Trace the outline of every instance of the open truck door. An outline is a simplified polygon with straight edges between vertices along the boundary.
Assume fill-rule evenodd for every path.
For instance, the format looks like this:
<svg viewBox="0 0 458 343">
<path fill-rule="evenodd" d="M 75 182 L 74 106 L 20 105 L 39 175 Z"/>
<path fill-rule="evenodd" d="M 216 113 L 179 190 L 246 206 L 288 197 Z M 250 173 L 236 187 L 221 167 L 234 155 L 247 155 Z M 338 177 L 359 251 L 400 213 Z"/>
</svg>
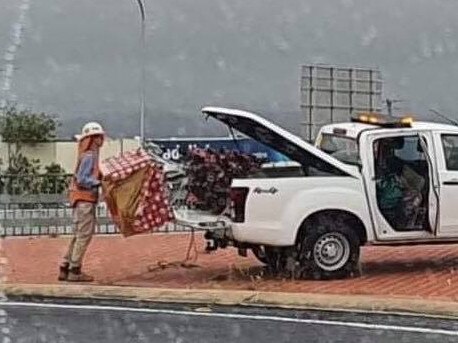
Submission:
<svg viewBox="0 0 458 343">
<path fill-rule="evenodd" d="M 429 240 L 437 236 L 439 205 L 437 167 L 434 158 L 434 147 L 431 134 L 426 132 L 390 132 L 386 130 L 375 132 L 367 132 L 363 134 L 361 143 L 364 147 L 362 157 L 366 164 L 363 171 L 372 215 L 376 230 L 378 241 L 404 241 Z"/>
</svg>

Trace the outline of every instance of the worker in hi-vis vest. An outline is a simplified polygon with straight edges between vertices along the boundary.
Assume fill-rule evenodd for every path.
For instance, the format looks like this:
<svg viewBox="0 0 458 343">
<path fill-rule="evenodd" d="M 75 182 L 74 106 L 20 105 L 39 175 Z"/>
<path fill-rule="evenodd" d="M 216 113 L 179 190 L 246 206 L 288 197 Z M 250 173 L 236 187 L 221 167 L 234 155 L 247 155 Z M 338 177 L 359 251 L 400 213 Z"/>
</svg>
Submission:
<svg viewBox="0 0 458 343">
<path fill-rule="evenodd" d="M 82 264 L 85 253 L 95 231 L 96 223 L 96 207 L 98 202 L 99 190 L 101 182 L 101 177 L 99 169 L 99 152 L 104 142 L 105 133 L 101 125 L 95 122 L 91 122 L 84 125 L 81 135 L 77 136 L 78 142 L 78 153 L 75 172 L 72 178 L 69 190 L 69 196 L 70 204 L 73 209 L 74 227 L 74 234 L 59 269 L 59 281 L 84 282 L 92 282 L 94 278 L 82 272 Z"/>
</svg>

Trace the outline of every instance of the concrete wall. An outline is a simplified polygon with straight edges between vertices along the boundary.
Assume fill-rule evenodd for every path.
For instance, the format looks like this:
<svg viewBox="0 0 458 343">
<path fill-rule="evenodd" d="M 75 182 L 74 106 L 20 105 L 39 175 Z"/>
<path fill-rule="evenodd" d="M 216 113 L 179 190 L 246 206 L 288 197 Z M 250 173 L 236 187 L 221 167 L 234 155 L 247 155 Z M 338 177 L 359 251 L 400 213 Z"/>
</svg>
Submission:
<svg viewBox="0 0 458 343">
<path fill-rule="evenodd" d="M 60 142 L 55 144 L 59 147 L 56 150 L 55 161 L 61 165 L 68 173 L 73 173 L 75 166 L 76 156 L 77 150 L 77 146 L 76 142 Z"/>
<path fill-rule="evenodd" d="M 58 163 L 69 173 L 73 172 L 75 166 L 77 147 L 77 142 L 51 142 L 32 145 L 23 145 L 21 149 L 21 153 L 30 159 L 39 159 L 42 165 L 47 165 L 51 163 Z M 117 139 L 113 140 L 107 139 L 101 153 L 102 159 L 112 156 L 115 156 L 123 152 L 135 149 L 139 147 L 139 141 L 136 139 Z M 6 143 L 0 142 L 0 158 L 3 162 L 0 166 L 1 169 L 5 169 L 8 165 L 8 144 Z M 10 150 L 14 151 L 14 146 L 10 146 Z"/>
<path fill-rule="evenodd" d="M 20 151 L 23 155 L 28 157 L 32 157 L 40 160 L 41 165 L 48 165 L 51 163 L 55 162 L 56 151 L 59 143 L 40 143 L 42 144 L 30 145 L 22 145 Z"/>
</svg>

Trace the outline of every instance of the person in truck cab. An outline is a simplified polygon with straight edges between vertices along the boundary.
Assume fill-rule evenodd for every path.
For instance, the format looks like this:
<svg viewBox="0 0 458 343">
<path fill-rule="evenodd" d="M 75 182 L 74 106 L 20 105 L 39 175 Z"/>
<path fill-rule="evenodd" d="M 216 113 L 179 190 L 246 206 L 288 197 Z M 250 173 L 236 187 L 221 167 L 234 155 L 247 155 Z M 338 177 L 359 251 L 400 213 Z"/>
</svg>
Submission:
<svg viewBox="0 0 458 343">
<path fill-rule="evenodd" d="M 400 164 L 394 155 L 394 142 L 388 141 L 375 142 L 374 150 L 375 154 L 375 166 L 377 193 L 377 202 L 386 220 L 393 226 L 396 216 L 396 212 L 400 204 L 402 197 L 402 188 L 399 176 Z"/>
<path fill-rule="evenodd" d="M 404 138 L 398 137 L 391 139 L 386 139 L 376 143 L 375 150 L 377 189 L 377 198 L 380 209 L 388 222 L 396 229 L 416 229 L 416 219 L 419 207 L 423 202 L 422 190 L 424 186 L 425 182 L 424 178 L 420 175 L 403 160 L 396 156 L 396 151 L 404 148 Z"/>
</svg>

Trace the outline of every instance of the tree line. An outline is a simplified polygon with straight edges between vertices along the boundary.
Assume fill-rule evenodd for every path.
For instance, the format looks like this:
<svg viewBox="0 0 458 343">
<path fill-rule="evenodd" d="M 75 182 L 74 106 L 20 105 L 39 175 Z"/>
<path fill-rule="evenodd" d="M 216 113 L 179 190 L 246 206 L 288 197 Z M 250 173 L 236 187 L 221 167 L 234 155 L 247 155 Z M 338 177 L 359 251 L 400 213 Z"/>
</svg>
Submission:
<svg viewBox="0 0 458 343">
<path fill-rule="evenodd" d="M 14 105 L 10 105 L 0 110 L 0 133 L 1 141 L 7 144 L 7 161 L 0 161 L 0 194 L 12 194 L 16 195 L 45 193 L 50 194 L 60 194 L 66 190 L 68 179 L 65 175 L 65 171 L 59 164 L 53 163 L 44 166 L 38 158 L 30 158 L 24 155 L 21 150 L 26 145 L 34 146 L 40 143 L 52 142 L 56 139 L 57 131 L 60 124 L 56 116 L 41 112 L 35 112 L 29 109 L 21 109 Z"/>
</svg>

